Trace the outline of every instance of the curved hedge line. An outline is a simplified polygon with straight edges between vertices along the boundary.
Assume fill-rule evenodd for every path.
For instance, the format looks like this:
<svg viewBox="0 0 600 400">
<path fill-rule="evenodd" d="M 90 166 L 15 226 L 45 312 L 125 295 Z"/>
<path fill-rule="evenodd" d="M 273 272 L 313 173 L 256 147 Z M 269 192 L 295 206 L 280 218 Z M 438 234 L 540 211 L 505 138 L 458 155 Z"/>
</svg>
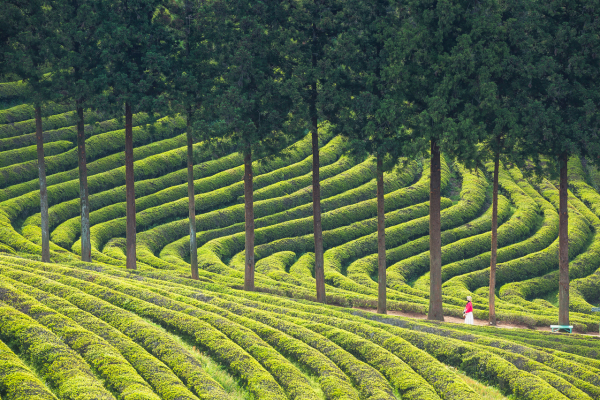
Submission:
<svg viewBox="0 0 600 400">
<path fill-rule="evenodd" d="M 14 81 L 12 82 L 6 82 L 0 83 L 0 100 L 8 100 L 16 98 L 25 98 L 29 96 L 29 88 L 27 84 L 22 81 Z"/>
<path fill-rule="evenodd" d="M 65 116 L 72 113 L 66 113 L 63 115 L 57 115 L 49 117 L 43 121 L 43 135 L 44 147 L 48 143 L 61 140 L 66 140 L 76 143 L 77 139 L 77 134 L 76 119 Z M 14 134 L 6 135 L 4 139 L 0 139 L 0 151 L 4 151 L 23 147 L 24 146 L 36 144 L 35 121 L 31 120 L 17 123 L 13 125 L 0 125 L 0 131 L 6 130 L 10 127 L 16 131 Z M 86 139 L 102 133 L 118 130 L 123 126 L 123 122 L 118 119 L 102 120 L 102 116 L 95 113 L 85 112 L 84 114 Z M 133 126 L 137 126 L 151 122 L 156 118 L 144 113 L 133 114 L 132 122 Z"/>
<path fill-rule="evenodd" d="M 17 139 L 21 137 L 33 137 L 33 143 L 35 143 L 35 135 L 36 127 L 35 118 L 22 121 L 11 124 L 0 125 L 0 143 L 7 142 L 19 143 L 21 146 L 25 143 Z M 49 131 L 67 127 L 75 127 L 78 119 L 76 111 L 68 111 L 60 114 L 51 115 L 42 119 L 43 131 Z M 99 113 L 86 110 L 84 112 L 84 119 L 88 124 L 98 122 L 104 119 L 103 115 Z"/>
<path fill-rule="evenodd" d="M 136 213 L 136 230 L 139 232 L 162 221 L 187 215 L 188 210 L 187 183 L 176 187 L 170 187 L 140 200 L 141 210 Z M 239 194 L 243 192 L 243 166 L 239 166 L 208 177 L 194 184 L 200 190 L 196 197 L 196 211 L 198 212 L 236 201 Z M 310 169 L 312 161 L 310 154 L 310 143 L 305 139 L 295 147 L 285 159 L 277 159 L 266 162 L 255 161 L 255 176 L 253 185 L 259 188 L 276 183 L 279 179 L 288 179 Z M 92 246 L 100 249 L 109 238 L 117 234 L 125 232 L 125 218 L 116 218 L 115 211 L 102 223 L 92 226 L 91 230 L 92 240 Z M 338 158 L 344 148 L 341 140 L 334 138 L 326 148 L 324 156 L 324 162 L 331 162 Z M 125 215 L 125 203 L 112 206 L 117 208 Z"/>
<path fill-rule="evenodd" d="M 186 124 L 184 117 L 178 116 L 174 118 L 165 117 L 152 124 L 142 127 L 138 126 L 133 128 L 133 144 L 137 146 L 163 139 L 171 138 L 180 134 L 184 131 Z M 125 144 L 125 136 L 124 129 L 93 136 L 86 140 L 86 159 L 90 162 L 123 149 Z M 36 160 L 0 168 L 0 189 L 27 180 L 34 179 L 38 173 Z M 77 148 L 60 155 L 45 157 L 46 173 L 50 175 L 77 167 Z"/>
<path fill-rule="evenodd" d="M 0 283 L 0 300 L 29 316 L 52 331 L 56 335 L 61 337 L 70 348 L 74 350 L 91 366 L 95 373 L 103 379 L 105 387 L 113 393 L 120 399 L 138 399 L 141 395 L 149 399 L 159 399 L 144 380 L 140 377 L 130 364 L 116 349 L 99 337 L 81 327 L 68 318 L 42 305 L 32 298 L 14 287 L 5 280 Z"/>
<path fill-rule="evenodd" d="M 53 216 L 51 220 L 51 240 L 64 247 L 71 247 L 80 234 L 79 201 L 78 197 L 74 199 L 62 202 L 50 207 L 49 211 Z M 94 225 L 105 220 L 113 214 L 117 216 L 123 216 L 120 207 L 113 207 L 114 205 L 125 201 L 125 185 L 124 185 L 89 195 L 90 209 L 90 224 Z M 179 170 L 165 175 L 135 182 L 136 202 L 136 209 L 144 197 L 175 184 L 181 184 L 187 180 L 187 170 Z M 206 161 L 195 165 L 194 175 L 201 177 L 217 173 L 236 164 L 240 158 L 236 154 L 216 160 Z"/>
<path fill-rule="evenodd" d="M 19 358 L 18 356 L 14 354 L 8 346 L 0 340 L 0 391 L 7 399 L 16 400 L 28 400 L 34 398 L 40 400 L 57 400 L 53 394 Z"/>
<path fill-rule="evenodd" d="M 33 160 L 37 160 L 37 146 L 28 146 L 20 149 L 4 151 L 0 151 L 0 168 Z M 44 145 L 44 153 L 45 157 L 48 157 L 60 154 L 65 152 L 73 147 L 72 143 L 68 141 L 56 141 Z"/>
<path fill-rule="evenodd" d="M 66 345 L 52 332 L 24 314 L 4 304 L 0 304 L 0 339 L 4 341 L 10 341 L 36 365 L 40 374 L 53 388 L 57 396 L 62 399 L 80 399 L 90 395 L 97 399 L 107 399 L 115 400 L 114 396 L 104 388 L 101 381 L 95 377 L 90 368 L 82 358 Z"/>
<path fill-rule="evenodd" d="M 32 119 L 35 117 L 35 109 L 33 105 L 29 104 L 24 104 L 16 106 L 4 110 L 0 110 L 0 124 L 11 124 L 22 121 Z M 48 117 L 55 114 L 67 112 L 72 109 L 72 106 L 53 103 L 46 103 L 41 108 L 42 117 Z"/>
<path fill-rule="evenodd" d="M 482 173 L 473 174 L 466 171 L 462 166 L 457 166 L 463 178 L 463 182 L 461 190 L 461 197 L 459 203 L 441 212 L 442 229 L 444 230 L 458 226 L 474 218 L 480 211 L 485 201 L 485 194 L 487 186 L 487 181 Z M 402 288 L 410 278 L 425 268 L 421 264 L 409 265 L 400 261 L 392 264 L 388 267 L 387 286 L 397 290 Z M 429 230 L 429 217 L 423 217 L 411 229 L 415 230 L 420 234 L 427 234 Z M 445 235 L 458 238 L 468 234 L 468 227 L 463 228 L 458 228 Z M 394 254 L 393 260 L 398 260 L 398 254 Z"/>
<path fill-rule="evenodd" d="M 181 380 L 185 380 L 201 399 L 226 399 L 224 392 L 212 379 L 204 375 L 195 358 L 182 347 L 170 339 L 164 339 L 160 330 L 138 319 L 125 311 L 116 308 L 101 300 L 70 287 L 29 272 L 21 271 L 3 266 L 1 271 L 4 276 L 8 276 L 23 283 L 23 287 L 31 291 L 31 295 L 47 306 L 64 314 L 111 344 L 123 355 L 162 399 L 197 399 Z M 116 317 L 111 317 L 111 313 L 117 313 Z M 119 322 L 118 317 L 124 320 Z M 128 318 L 132 323 L 127 323 Z"/>
<path fill-rule="evenodd" d="M 332 203 L 350 204 L 354 201 L 361 201 L 367 194 L 369 183 L 363 185 L 351 192 L 356 197 L 350 198 L 344 191 L 352 187 L 351 182 L 360 184 L 371 179 L 373 175 L 373 162 L 366 162 L 356 166 L 341 174 L 321 181 L 322 207 L 322 212 L 326 212 Z M 271 199 L 254 202 L 255 227 L 258 227 L 258 220 L 264 217 L 279 221 L 287 221 L 286 213 L 295 212 L 305 213 L 305 215 L 311 215 L 312 187 L 307 187 L 289 195 L 284 200 L 278 199 Z M 158 227 L 139 234 L 138 241 L 142 248 L 141 254 L 151 255 L 160 250 L 174 238 L 180 238 L 190 231 L 187 219 L 164 224 Z M 239 204 L 222 209 L 212 211 L 196 217 L 197 231 L 226 227 L 244 221 L 244 204 Z M 200 251 L 212 242 L 208 242 L 205 246 L 199 247 L 199 261 L 201 261 Z"/>
</svg>

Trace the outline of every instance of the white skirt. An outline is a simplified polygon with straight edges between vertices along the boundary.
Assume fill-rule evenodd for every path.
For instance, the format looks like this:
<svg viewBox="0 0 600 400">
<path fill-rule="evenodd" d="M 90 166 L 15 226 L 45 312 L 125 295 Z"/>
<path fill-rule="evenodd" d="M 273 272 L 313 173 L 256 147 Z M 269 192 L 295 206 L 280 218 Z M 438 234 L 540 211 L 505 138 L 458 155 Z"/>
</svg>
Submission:
<svg viewBox="0 0 600 400">
<path fill-rule="evenodd" d="M 473 325 L 474 323 L 473 313 L 471 312 L 467 313 L 466 312 L 465 320 L 465 324 Z"/>
</svg>

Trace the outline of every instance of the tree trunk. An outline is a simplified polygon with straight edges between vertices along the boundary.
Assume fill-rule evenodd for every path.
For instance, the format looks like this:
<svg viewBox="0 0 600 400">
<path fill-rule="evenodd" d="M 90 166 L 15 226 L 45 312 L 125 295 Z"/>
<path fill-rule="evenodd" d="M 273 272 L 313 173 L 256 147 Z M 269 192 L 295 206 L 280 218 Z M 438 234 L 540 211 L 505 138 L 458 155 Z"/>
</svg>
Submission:
<svg viewBox="0 0 600 400">
<path fill-rule="evenodd" d="M 563 153 L 560 157 L 560 163 L 559 212 L 560 217 L 559 222 L 559 325 L 569 325 L 569 266 L 568 243 L 568 182 L 567 169 L 568 157 L 567 153 Z"/>
<path fill-rule="evenodd" d="M 322 226 L 321 221 L 320 188 L 320 179 L 319 175 L 320 169 L 320 165 L 318 135 L 318 123 L 316 110 L 317 94 L 316 82 L 313 82 L 312 87 L 310 110 L 312 123 L 312 134 L 313 174 L 312 178 L 313 192 L 313 216 L 314 234 L 315 256 L 315 265 L 314 270 L 315 274 L 317 301 L 325 304 L 326 300 L 324 271 L 323 246 Z"/>
<path fill-rule="evenodd" d="M 254 218 L 253 207 L 253 188 L 252 161 L 251 150 L 249 148 L 244 158 L 245 171 L 244 172 L 244 186 L 245 208 L 245 269 L 244 290 L 249 291 L 254 291 Z"/>
<path fill-rule="evenodd" d="M 40 190 L 41 222 L 42 244 L 42 262 L 50 262 L 49 235 L 49 227 L 48 204 L 45 167 L 45 163 L 43 145 L 43 133 L 42 124 L 41 109 L 39 105 L 35 105 L 36 132 L 38 164 Z"/>
<path fill-rule="evenodd" d="M 492 203 L 491 252 L 490 279 L 489 280 L 489 324 L 493 326 L 497 324 L 495 312 L 495 295 L 496 273 L 497 247 L 497 229 L 498 191 L 499 161 L 499 152 L 496 152 L 494 160 L 493 194 Z"/>
<path fill-rule="evenodd" d="M 444 320 L 442 302 L 442 294 L 441 289 L 442 285 L 441 270 L 441 218 L 440 214 L 441 206 L 441 169 L 440 150 L 435 139 L 431 139 L 431 146 L 430 181 L 430 222 L 429 226 L 430 248 L 430 297 L 428 317 L 429 320 Z"/>
<path fill-rule="evenodd" d="M 79 186 L 81 217 L 81 257 L 82 261 L 91 262 L 91 248 L 90 231 L 89 208 L 86 155 L 85 144 L 84 115 L 80 101 L 77 101 L 76 109 L 78 117 L 77 126 L 78 159 L 79 177 Z"/>
<path fill-rule="evenodd" d="M 386 259 L 385 236 L 385 222 L 384 199 L 384 190 L 383 175 L 382 160 L 379 155 L 377 158 L 377 212 L 378 252 L 378 313 L 383 314 L 387 314 L 386 301 Z"/>
<path fill-rule="evenodd" d="M 192 114 L 191 110 L 188 110 L 187 119 L 187 160 L 188 188 L 189 210 L 190 245 L 190 255 L 191 273 L 192 279 L 198 279 L 199 277 L 198 273 L 197 250 L 196 233 L 195 210 L 195 200 L 193 168 L 194 165 L 193 160 L 193 142 L 191 122 L 191 118 Z"/>
<path fill-rule="evenodd" d="M 136 221 L 135 198 L 134 177 L 133 154 L 132 125 L 132 118 L 131 105 L 127 102 L 125 105 L 125 152 L 126 174 L 126 216 L 127 220 L 126 225 L 126 242 L 127 252 L 126 267 L 129 269 L 136 269 Z"/>
</svg>

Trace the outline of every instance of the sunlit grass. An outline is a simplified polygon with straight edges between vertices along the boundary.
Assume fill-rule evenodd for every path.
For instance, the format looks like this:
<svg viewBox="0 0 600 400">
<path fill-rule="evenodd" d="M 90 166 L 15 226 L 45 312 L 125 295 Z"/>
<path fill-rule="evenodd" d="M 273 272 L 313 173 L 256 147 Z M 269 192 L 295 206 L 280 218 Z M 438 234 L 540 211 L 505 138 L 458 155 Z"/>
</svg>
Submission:
<svg viewBox="0 0 600 400">
<path fill-rule="evenodd" d="M 456 372 L 459 377 L 470 387 L 476 392 L 480 400 L 509 400 L 513 398 L 512 396 L 507 397 L 502 394 L 499 389 L 494 387 L 488 386 L 476 380 L 469 377 L 462 371 L 452 367 L 447 367 L 455 372 Z"/>
</svg>

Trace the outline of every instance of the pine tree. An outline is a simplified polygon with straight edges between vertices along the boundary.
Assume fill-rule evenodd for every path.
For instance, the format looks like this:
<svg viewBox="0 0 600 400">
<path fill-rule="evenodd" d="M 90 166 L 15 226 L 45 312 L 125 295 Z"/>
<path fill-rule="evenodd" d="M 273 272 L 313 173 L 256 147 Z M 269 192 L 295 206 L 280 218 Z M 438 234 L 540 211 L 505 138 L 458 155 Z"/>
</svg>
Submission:
<svg viewBox="0 0 600 400">
<path fill-rule="evenodd" d="M 136 269 L 136 241 L 135 200 L 133 158 L 132 115 L 134 110 L 154 111 L 163 107 L 161 94 L 164 90 L 165 82 L 162 75 L 168 68 L 166 49 L 175 44 L 169 41 L 168 27 L 161 18 L 154 18 L 162 10 L 162 2 L 158 0 L 142 0 L 135 2 L 124 0 L 97 2 L 97 8 L 102 24 L 97 28 L 101 52 L 100 63 L 104 71 L 100 79 L 105 79 L 110 90 L 105 93 L 105 102 L 117 109 L 124 105 L 125 117 L 126 202 L 127 206 L 126 240 L 127 269 Z"/>
<path fill-rule="evenodd" d="M 329 103 L 334 103 L 338 109 L 329 113 L 330 119 L 335 125 L 335 130 L 348 138 L 350 152 L 355 156 L 362 157 L 370 155 L 376 157 L 378 257 L 378 313 L 387 313 L 386 296 L 386 266 L 384 190 L 383 173 L 398 163 L 401 156 L 402 142 L 399 132 L 403 122 L 401 110 L 403 106 L 402 98 L 395 90 L 394 83 L 387 78 L 386 68 L 390 61 L 389 55 L 385 49 L 385 41 L 388 34 L 396 29 L 399 21 L 397 11 L 387 0 L 376 1 L 346 0 L 339 15 L 353 15 L 352 19 L 342 18 L 338 21 L 340 31 L 328 54 L 332 69 L 328 72 L 324 91 Z"/>
<path fill-rule="evenodd" d="M 252 161 L 268 156 L 281 155 L 281 151 L 300 137 L 305 132 L 297 111 L 300 100 L 297 90 L 299 84 L 293 74 L 293 60 L 287 57 L 288 46 L 292 44 L 285 31 L 289 18 L 289 9 L 286 4 L 278 1 L 257 2 L 244 0 L 232 1 L 214 1 L 221 28 L 218 46 L 224 50 L 221 65 L 222 77 L 216 89 L 217 95 L 205 108 L 205 121 L 211 121 L 202 129 L 203 139 L 227 138 L 237 145 L 237 149 L 244 157 L 245 250 L 245 290 L 254 291 L 254 222 Z"/>
</svg>

